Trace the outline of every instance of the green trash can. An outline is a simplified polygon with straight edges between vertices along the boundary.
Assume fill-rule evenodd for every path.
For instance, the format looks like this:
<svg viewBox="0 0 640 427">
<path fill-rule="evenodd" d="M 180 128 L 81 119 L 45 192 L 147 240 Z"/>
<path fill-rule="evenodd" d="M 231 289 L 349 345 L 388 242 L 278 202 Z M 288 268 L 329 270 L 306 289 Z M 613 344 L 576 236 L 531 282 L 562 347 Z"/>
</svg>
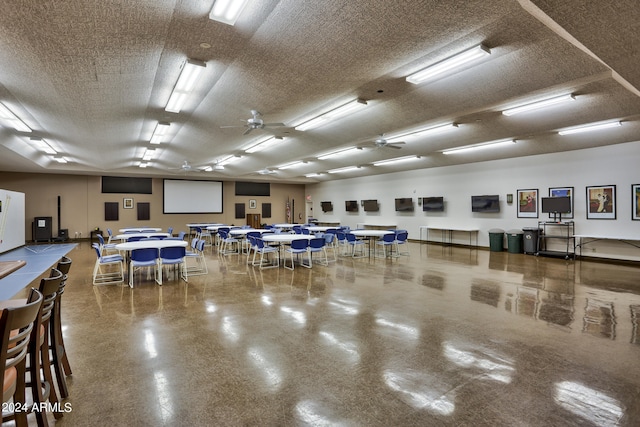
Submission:
<svg viewBox="0 0 640 427">
<path fill-rule="evenodd" d="M 489 235 L 490 251 L 495 252 L 502 252 L 504 249 L 504 230 L 495 228 L 489 230 Z"/>
<path fill-rule="evenodd" d="M 507 231 L 507 235 L 508 251 L 510 253 L 523 253 L 523 231 L 519 229 L 513 229 Z"/>
</svg>

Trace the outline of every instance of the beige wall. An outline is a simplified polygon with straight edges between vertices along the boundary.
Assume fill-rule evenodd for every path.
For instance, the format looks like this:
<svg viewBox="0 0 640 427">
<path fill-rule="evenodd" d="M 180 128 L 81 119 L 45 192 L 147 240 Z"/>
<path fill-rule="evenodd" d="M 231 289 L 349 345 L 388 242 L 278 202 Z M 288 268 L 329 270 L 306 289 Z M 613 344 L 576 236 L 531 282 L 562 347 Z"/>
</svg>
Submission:
<svg viewBox="0 0 640 427">
<path fill-rule="evenodd" d="M 0 188 L 25 193 L 25 234 L 28 241 L 32 239 L 31 223 L 35 216 L 53 216 L 53 236 L 58 235 L 57 197 L 61 196 L 61 229 L 68 229 L 71 239 L 81 232 L 81 237 L 88 237 L 91 230 L 97 227 L 106 232 L 107 227 L 113 230 L 129 226 L 150 226 L 166 228 L 173 227 L 175 233 L 181 230 L 188 231 L 185 223 L 216 222 L 238 225 L 245 225 L 246 219 L 235 219 L 235 203 L 245 203 L 245 213 L 260 214 L 262 203 L 271 203 L 271 218 L 262 219 L 262 223 L 279 223 L 286 222 L 286 199 L 293 201 L 292 222 L 303 222 L 305 209 L 305 185 L 296 185 L 272 183 L 270 197 L 248 196 L 235 196 L 235 181 L 223 182 L 223 214 L 163 214 L 162 178 L 154 178 L 152 182 L 152 194 L 101 194 L 101 176 L 11 173 L 0 171 Z M 118 221 L 104 221 L 104 202 L 116 202 L 120 204 Z M 136 202 L 150 202 L 151 212 L 149 221 L 137 221 L 137 211 L 135 207 Z M 134 200 L 134 209 L 123 209 L 123 198 L 130 198 Z M 249 209 L 249 199 L 257 200 L 257 209 Z"/>
</svg>

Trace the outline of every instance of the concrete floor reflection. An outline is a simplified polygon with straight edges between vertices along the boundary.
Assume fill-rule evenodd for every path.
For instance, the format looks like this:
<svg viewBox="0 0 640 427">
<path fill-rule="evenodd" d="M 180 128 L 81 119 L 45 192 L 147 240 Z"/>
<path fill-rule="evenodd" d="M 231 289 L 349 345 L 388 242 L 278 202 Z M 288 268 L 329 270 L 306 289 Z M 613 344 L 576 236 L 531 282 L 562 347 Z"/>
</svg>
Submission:
<svg viewBox="0 0 640 427">
<path fill-rule="evenodd" d="M 92 253 L 85 242 L 68 255 L 74 260 L 64 298 L 65 341 L 74 373 L 69 382 L 72 411 L 63 416 L 58 425 L 274 425 L 359 425 L 376 426 L 431 425 L 454 426 L 550 425 L 631 426 L 640 425 L 640 319 L 640 266 L 565 260 L 411 242 L 410 255 L 392 259 L 340 257 L 329 265 L 291 271 L 278 268 L 263 270 L 247 266 L 244 255 L 219 256 L 213 249 L 207 252 L 208 275 L 194 276 L 186 283 L 169 274 L 162 287 L 141 276 L 132 290 L 127 286 L 91 286 Z"/>
</svg>

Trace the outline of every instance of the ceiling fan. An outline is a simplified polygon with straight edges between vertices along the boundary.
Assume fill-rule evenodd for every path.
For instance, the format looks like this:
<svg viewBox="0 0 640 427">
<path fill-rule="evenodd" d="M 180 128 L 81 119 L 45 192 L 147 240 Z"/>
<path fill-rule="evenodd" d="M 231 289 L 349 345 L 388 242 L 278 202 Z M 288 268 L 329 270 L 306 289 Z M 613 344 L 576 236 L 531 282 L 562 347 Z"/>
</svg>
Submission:
<svg viewBox="0 0 640 427">
<path fill-rule="evenodd" d="M 221 126 L 221 128 L 247 128 L 243 134 L 244 135 L 249 134 L 252 130 L 259 129 L 263 129 L 267 127 L 281 127 L 286 125 L 283 123 L 265 123 L 260 112 L 256 110 L 251 110 L 252 117 L 246 120 L 246 124 L 244 125 Z"/>
<path fill-rule="evenodd" d="M 267 175 L 276 174 L 277 172 L 278 171 L 271 169 L 265 168 L 255 172 L 260 175 Z"/>
<path fill-rule="evenodd" d="M 168 168 L 171 170 L 177 170 L 184 173 L 191 172 L 200 172 L 204 171 L 200 168 L 195 167 L 191 165 L 186 159 L 182 164 L 181 166 L 173 168 Z"/>
<path fill-rule="evenodd" d="M 398 141 L 390 142 L 384 138 L 384 134 L 380 134 L 375 140 L 368 144 L 364 145 L 364 147 L 385 148 L 401 149 L 399 148 L 406 143 L 402 141 Z"/>
</svg>

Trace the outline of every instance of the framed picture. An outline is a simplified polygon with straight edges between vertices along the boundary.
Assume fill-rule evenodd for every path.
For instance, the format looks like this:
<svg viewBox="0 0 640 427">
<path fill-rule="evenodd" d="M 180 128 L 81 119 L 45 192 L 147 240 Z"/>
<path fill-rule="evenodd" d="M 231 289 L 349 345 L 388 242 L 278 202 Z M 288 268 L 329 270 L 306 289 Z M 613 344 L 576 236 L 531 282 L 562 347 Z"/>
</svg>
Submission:
<svg viewBox="0 0 640 427">
<path fill-rule="evenodd" d="M 632 187 L 632 220 L 640 220 L 640 184 L 633 184 Z"/>
<path fill-rule="evenodd" d="M 517 217 L 522 218 L 538 218 L 538 189 L 526 189 L 522 190 L 517 190 Z"/>
<path fill-rule="evenodd" d="M 605 185 L 603 186 L 590 186 L 586 187 L 587 219 L 616 219 L 616 185 Z"/>
<path fill-rule="evenodd" d="M 131 198 L 124 198 L 123 203 L 123 208 L 126 209 L 133 209 L 133 199 Z"/>
<path fill-rule="evenodd" d="M 562 213 L 562 218 L 569 219 L 575 218 L 573 213 L 574 209 L 574 200 L 573 195 L 574 191 L 574 187 L 554 187 L 549 189 L 549 197 L 570 197 L 571 203 L 571 212 L 567 213 Z M 553 217 L 553 214 L 549 213 L 549 218 Z"/>
<path fill-rule="evenodd" d="M 255 199 L 250 199 L 249 202 L 249 209 L 256 209 L 257 207 L 257 203 Z"/>
</svg>

